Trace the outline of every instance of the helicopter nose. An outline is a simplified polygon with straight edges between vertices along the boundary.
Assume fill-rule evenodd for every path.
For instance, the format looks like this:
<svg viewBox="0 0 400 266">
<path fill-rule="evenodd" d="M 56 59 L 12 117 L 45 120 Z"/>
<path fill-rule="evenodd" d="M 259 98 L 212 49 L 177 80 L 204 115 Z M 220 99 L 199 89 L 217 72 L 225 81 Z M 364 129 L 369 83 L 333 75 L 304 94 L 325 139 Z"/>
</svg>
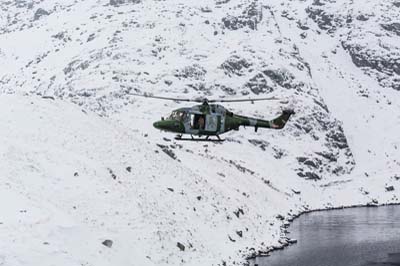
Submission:
<svg viewBox="0 0 400 266">
<path fill-rule="evenodd" d="M 169 120 L 163 120 L 155 122 L 154 121 L 153 126 L 156 128 L 164 131 L 179 132 L 183 129 L 181 129 L 181 123 L 180 125 L 179 121 Z"/>
<path fill-rule="evenodd" d="M 156 121 L 158 122 L 154 122 L 153 125 L 154 127 L 158 129 L 162 129 L 162 125 L 161 121 Z"/>
<path fill-rule="evenodd" d="M 172 121 L 164 120 L 159 120 L 161 121 L 154 122 L 153 125 L 155 128 L 162 130 L 164 130 L 168 131 L 172 129 L 173 127 L 173 123 Z"/>
</svg>

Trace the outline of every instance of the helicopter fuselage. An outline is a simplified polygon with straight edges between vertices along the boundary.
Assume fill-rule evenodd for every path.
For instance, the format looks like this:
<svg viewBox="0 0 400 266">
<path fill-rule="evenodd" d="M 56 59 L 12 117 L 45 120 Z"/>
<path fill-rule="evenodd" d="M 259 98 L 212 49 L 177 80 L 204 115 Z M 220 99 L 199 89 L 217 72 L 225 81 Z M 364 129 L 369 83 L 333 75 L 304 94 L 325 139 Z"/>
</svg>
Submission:
<svg viewBox="0 0 400 266">
<path fill-rule="evenodd" d="M 180 135 L 187 134 L 198 136 L 218 136 L 221 134 L 234 130 L 239 130 L 239 126 L 253 126 L 256 132 L 258 128 L 270 128 L 279 129 L 283 128 L 293 111 L 289 110 L 283 111 L 283 114 L 277 118 L 270 121 L 243 116 L 234 114 L 222 106 L 217 104 L 203 104 L 187 108 L 182 108 L 174 110 L 169 117 L 156 122 L 152 125 L 156 128 L 164 131 L 176 133 Z"/>
</svg>

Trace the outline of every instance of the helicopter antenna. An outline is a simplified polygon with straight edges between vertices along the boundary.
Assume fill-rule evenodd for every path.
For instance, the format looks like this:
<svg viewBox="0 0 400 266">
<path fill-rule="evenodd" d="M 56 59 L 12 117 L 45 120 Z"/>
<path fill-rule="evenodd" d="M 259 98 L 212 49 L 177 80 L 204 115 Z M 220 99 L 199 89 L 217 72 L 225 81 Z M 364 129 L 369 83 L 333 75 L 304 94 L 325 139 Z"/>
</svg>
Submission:
<svg viewBox="0 0 400 266">
<path fill-rule="evenodd" d="M 143 94 L 129 93 L 129 95 L 137 96 L 141 97 L 159 99 L 164 100 L 168 100 L 180 102 L 192 102 L 201 103 L 205 105 L 209 103 L 219 103 L 240 102 L 252 102 L 252 103 L 256 101 L 268 101 L 283 100 L 275 97 L 261 98 L 254 98 L 232 99 L 212 99 L 202 98 L 202 97 L 190 99 L 186 98 L 175 98 L 171 97 L 155 96 L 151 94 L 145 93 Z M 285 102 L 287 101 L 281 101 L 281 103 Z"/>
</svg>

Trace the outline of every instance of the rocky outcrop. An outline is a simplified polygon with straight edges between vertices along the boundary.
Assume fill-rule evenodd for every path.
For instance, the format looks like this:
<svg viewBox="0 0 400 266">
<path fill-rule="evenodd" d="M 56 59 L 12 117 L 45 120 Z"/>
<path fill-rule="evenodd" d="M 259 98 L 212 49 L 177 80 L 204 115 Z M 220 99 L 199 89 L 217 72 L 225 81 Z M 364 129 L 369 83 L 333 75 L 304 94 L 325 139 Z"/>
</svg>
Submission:
<svg viewBox="0 0 400 266">
<path fill-rule="evenodd" d="M 48 16 L 50 13 L 47 11 L 41 8 L 37 9 L 37 10 L 34 15 L 34 20 L 37 20 L 44 16 Z"/>
<path fill-rule="evenodd" d="M 375 50 L 368 47 L 356 44 L 352 42 L 343 42 L 342 44 L 344 49 L 349 53 L 353 62 L 356 66 L 364 69 L 366 74 L 376 78 L 380 83 L 384 87 L 390 87 L 396 90 L 400 90 L 400 48 L 398 52 L 397 50 L 391 51 L 383 50 L 382 48 L 376 47 Z M 376 51 L 379 49 L 381 51 Z"/>
<path fill-rule="evenodd" d="M 309 7 L 306 10 L 308 17 L 312 19 L 318 26 L 321 30 L 325 30 L 329 33 L 333 33 L 336 31 L 338 27 L 342 27 L 344 23 L 343 18 L 338 16 L 336 15 L 338 14 L 328 13 L 330 12 L 321 8 Z"/>
<path fill-rule="evenodd" d="M 393 33 L 397 35 L 398 36 L 400 36 L 400 23 L 399 23 L 395 22 L 397 23 L 383 24 L 381 25 L 384 30 L 385 28 L 385 30 Z"/>
<path fill-rule="evenodd" d="M 223 69 L 225 74 L 231 77 L 232 76 L 243 76 L 246 71 L 252 64 L 245 59 L 237 55 L 233 55 L 223 62 L 220 67 Z"/>
<path fill-rule="evenodd" d="M 229 15 L 221 19 L 224 27 L 225 28 L 229 30 L 237 30 L 243 28 L 248 28 L 252 30 L 257 30 L 257 28 L 258 24 L 262 21 L 263 17 L 262 11 L 260 7 L 257 2 L 258 1 L 253 1 L 248 7 L 243 10 L 241 15 L 237 16 L 235 16 Z"/>
<path fill-rule="evenodd" d="M 141 2 L 141 0 L 110 0 L 109 3 L 112 6 L 118 6 L 126 4 L 137 4 Z"/>
</svg>

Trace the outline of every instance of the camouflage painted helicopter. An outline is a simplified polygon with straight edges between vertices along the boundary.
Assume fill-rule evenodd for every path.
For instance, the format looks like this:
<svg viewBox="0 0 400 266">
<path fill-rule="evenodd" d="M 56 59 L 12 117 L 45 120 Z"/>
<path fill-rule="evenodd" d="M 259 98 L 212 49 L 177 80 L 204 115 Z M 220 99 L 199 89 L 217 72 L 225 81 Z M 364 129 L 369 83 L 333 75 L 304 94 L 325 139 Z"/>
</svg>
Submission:
<svg viewBox="0 0 400 266">
<path fill-rule="evenodd" d="M 205 98 L 189 99 L 174 98 L 155 96 L 148 94 L 136 94 L 130 93 L 131 95 L 180 102 L 196 102 L 202 104 L 189 107 L 176 109 L 166 118 L 162 117 L 160 121 L 154 122 L 153 126 L 158 129 L 169 132 L 176 133 L 176 140 L 209 141 L 223 141 L 219 135 L 234 130 L 239 130 L 239 126 L 249 126 L 254 127 L 256 132 L 260 128 L 282 129 L 285 125 L 294 111 L 290 109 L 283 110 L 281 115 L 276 118 L 269 121 L 265 120 L 248 117 L 235 114 L 217 103 L 236 102 L 248 102 L 274 100 L 280 100 L 274 97 L 266 98 L 244 99 L 227 99 L 209 100 Z M 183 134 L 190 134 L 191 138 L 183 138 Z M 210 139 L 211 135 L 217 137 L 217 139 Z"/>
</svg>

